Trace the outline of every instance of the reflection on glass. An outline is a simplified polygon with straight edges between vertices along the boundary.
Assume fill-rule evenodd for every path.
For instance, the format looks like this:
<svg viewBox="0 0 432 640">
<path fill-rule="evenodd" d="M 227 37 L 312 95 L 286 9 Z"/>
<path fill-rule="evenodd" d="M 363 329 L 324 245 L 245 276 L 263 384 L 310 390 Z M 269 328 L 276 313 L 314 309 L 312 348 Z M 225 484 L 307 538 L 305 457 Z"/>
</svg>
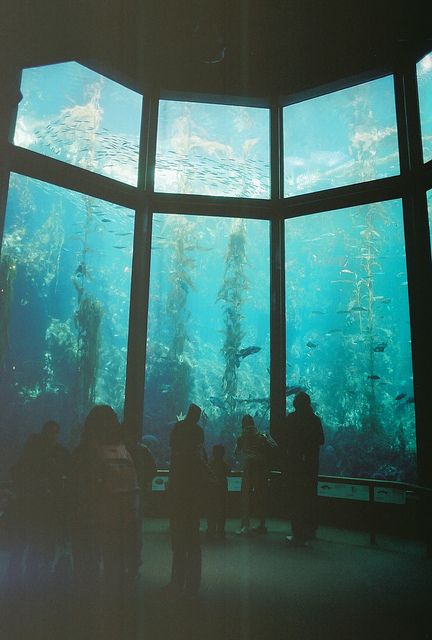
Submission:
<svg viewBox="0 0 432 640">
<path fill-rule="evenodd" d="M 421 61 L 417 63 L 417 76 L 420 114 L 424 161 L 426 162 L 432 159 L 432 53 L 428 53 Z"/>
<path fill-rule="evenodd" d="M 23 98 L 19 105 L 14 141 L 17 145 L 135 186 L 137 182 L 139 141 L 142 103 L 142 96 L 75 62 L 70 62 L 23 70 L 21 88 Z"/>
<path fill-rule="evenodd" d="M 399 163 L 393 78 L 389 76 L 285 107 L 283 111 L 284 177 L 284 196 L 292 196 L 395 175 L 399 173 Z"/>
<path fill-rule="evenodd" d="M 410 330 L 404 238 L 401 201 L 394 201 L 311 215 L 286 221 L 287 395 L 287 406 L 290 410 L 295 387 L 302 387 L 309 392 L 325 427 L 326 441 L 321 457 L 321 472 L 335 475 L 382 478 L 391 480 L 414 481 L 416 474 L 416 444 Z"/>
<path fill-rule="evenodd" d="M 155 183 L 155 191 L 164 192 L 241 197 L 268 198 L 270 194 L 269 149 L 269 109 L 225 105 L 167 101 L 161 100 L 159 107 L 158 132 Z"/>
<path fill-rule="evenodd" d="M 252 414 L 261 429 L 268 429 L 269 406 L 269 223 L 261 221 L 182 215 L 155 214 L 154 218 L 151 261 L 151 274 L 145 393 L 144 439 L 153 450 L 160 466 L 165 467 L 169 462 L 168 435 L 177 417 L 185 414 L 191 401 L 205 409 L 203 424 L 208 452 L 213 443 L 223 443 L 230 458 L 240 429 L 241 415 Z"/>
<path fill-rule="evenodd" d="M 54 419 L 61 423 L 63 440 L 69 444 L 76 444 L 83 418 L 93 403 L 109 403 L 120 415 L 123 411 L 127 345 L 133 228 L 133 212 L 115 205 L 13 174 L 11 178 L 7 204 L 5 228 L 1 252 L 0 363 L 0 436 L 3 468 L 10 468 L 11 459 L 20 448 L 29 432 L 38 430 L 44 420 Z"/>
</svg>

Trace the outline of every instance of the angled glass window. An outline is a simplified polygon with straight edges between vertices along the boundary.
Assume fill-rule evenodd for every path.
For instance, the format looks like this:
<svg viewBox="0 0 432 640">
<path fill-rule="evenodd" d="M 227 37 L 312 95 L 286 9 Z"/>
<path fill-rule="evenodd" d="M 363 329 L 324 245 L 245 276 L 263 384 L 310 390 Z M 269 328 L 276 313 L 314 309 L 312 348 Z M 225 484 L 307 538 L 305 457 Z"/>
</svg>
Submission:
<svg viewBox="0 0 432 640">
<path fill-rule="evenodd" d="M 144 411 L 144 438 L 153 449 L 159 465 L 166 467 L 169 462 L 169 433 L 178 416 L 185 415 L 190 401 L 198 404 L 205 412 L 203 418 L 208 452 L 215 443 L 224 444 L 228 458 L 232 457 L 243 414 L 251 414 L 261 429 L 268 429 L 269 408 L 269 221 L 165 214 L 154 214 L 151 262 L 151 272 Z"/>
<path fill-rule="evenodd" d="M 159 104 L 159 114 L 155 182 L 155 190 L 161 192 L 257 198 L 270 198 L 269 141 L 269 109 L 225 105 L 161 100 Z"/>
<path fill-rule="evenodd" d="M 288 106 L 283 109 L 284 180 L 284 193 L 286 197 L 392 176 L 399 173 L 399 160 L 393 78 L 389 76 Z"/>
<path fill-rule="evenodd" d="M 336 475 L 407 481 L 416 481 L 416 446 L 410 328 L 402 207 L 401 201 L 394 200 L 286 220 L 287 409 L 291 410 L 293 394 L 300 388 L 308 392 L 325 428 L 326 442 L 321 455 L 321 472 Z"/>
<path fill-rule="evenodd" d="M 428 53 L 422 60 L 417 63 L 417 75 L 419 102 L 423 150 L 423 157 L 425 162 L 432 160 L 432 53 Z"/>
<path fill-rule="evenodd" d="M 108 403 L 121 415 L 123 411 L 128 331 L 132 244 L 134 220 L 132 211 L 109 203 L 12 173 L 8 195 L 4 234 L 1 251 L 0 362 L 0 439 L 3 468 L 10 468 L 11 459 L 22 446 L 29 432 L 38 430 L 44 420 L 55 419 L 61 424 L 63 441 L 71 445 L 78 443 L 80 426 L 89 408 L 95 403 Z"/>
<path fill-rule="evenodd" d="M 75 62 L 70 62 L 23 70 L 21 86 L 23 98 L 19 105 L 14 144 L 135 186 L 137 185 L 139 141 L 141 120 L 142 96 L 127 88 Z"/>
</svg>

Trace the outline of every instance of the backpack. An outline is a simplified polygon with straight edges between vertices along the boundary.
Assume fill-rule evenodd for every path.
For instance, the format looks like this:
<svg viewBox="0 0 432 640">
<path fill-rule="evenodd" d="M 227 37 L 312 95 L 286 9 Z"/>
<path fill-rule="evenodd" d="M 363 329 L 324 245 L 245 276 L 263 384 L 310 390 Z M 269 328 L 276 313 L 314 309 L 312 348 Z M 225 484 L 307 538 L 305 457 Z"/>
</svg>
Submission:
<svg viewBox="0 0 432 640">
<path fill-rule="evenodd" d="M 95 499 L 95 514 L 96 520 L 101 526 L 120 528 L 137 520 L 139 507 L 139 490 L 136 471 L 131 455 L 124 444 L 116 444 L 112 445 L 98 445 L 97 450 L 98 463 L 96 476 Z"/>
</svg>

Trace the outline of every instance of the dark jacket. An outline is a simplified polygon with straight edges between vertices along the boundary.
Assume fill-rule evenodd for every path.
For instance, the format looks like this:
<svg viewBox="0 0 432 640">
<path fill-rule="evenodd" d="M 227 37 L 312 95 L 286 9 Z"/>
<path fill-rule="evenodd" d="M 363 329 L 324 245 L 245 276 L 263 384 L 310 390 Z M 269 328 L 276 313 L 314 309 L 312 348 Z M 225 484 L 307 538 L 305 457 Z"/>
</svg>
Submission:
<svg viewBox="0 0 432 640">
<path fill-rule="evenodd" d="M 286 467 L 288 474 L 303 480 L 314 480 L 318 476 L 319 466 L 319 450 L 321 445 L 324 444 L 324 435 L 321 420 L 312 410 L 301 412 L 295 411 L 287 415 L 278 436 L 278 442 L 282 449 L 285 455 Z"/>
</svg>

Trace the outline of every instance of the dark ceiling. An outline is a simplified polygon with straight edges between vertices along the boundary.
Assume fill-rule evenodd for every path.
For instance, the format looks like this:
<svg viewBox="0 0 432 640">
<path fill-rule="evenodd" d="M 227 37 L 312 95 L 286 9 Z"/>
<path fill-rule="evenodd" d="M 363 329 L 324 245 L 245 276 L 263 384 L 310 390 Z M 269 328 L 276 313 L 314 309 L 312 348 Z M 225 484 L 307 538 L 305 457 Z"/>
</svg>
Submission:
<svg viewBox="0 0 432 640">
<path fill-rule="evenodd" d="M 40 0 L 1 0 L 0 42 L 3 67 L 43 64 L 59 60 L 76 59 L 91 61 L 107 72 L 117 74 L 139 89 L 149 85 L 164 89 L 251 96 L 295 93 L 381 67 L 391 70 L 401 52 L 407 49 L 422 53 L 432 46 L 429 3 L 423 0 L 397 1 L 380 0 L 356 2 L 351 0 Z"/>
</svg>

